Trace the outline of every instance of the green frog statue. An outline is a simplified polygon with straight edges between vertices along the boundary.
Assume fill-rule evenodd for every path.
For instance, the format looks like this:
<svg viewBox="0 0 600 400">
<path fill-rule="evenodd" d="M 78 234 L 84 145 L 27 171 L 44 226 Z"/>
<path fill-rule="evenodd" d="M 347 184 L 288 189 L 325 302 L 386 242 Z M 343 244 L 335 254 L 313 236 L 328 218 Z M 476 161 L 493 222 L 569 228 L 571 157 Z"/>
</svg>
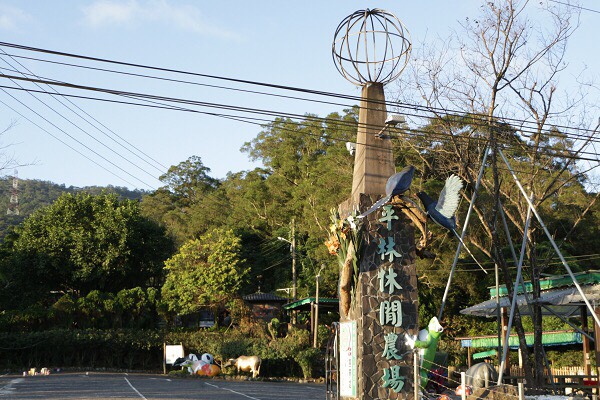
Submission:
<svg viewBox="0 0 600 400">
<path fill-rule="evenodd" d="M 422 389 L 426 388 L 428 381 L 428 374 L 431 369 L 435 356 L 439 339 L 443 331 L 443 328 L 438 321 L 437 317 L 433 317 L 429 322 L 428 329 L 424 329 L 419 332 L 417 337 L 413 337 L 407 336 L 406 342 L 409 347 L 421 349 L 420 360 L 421 360 L 420 373 L 421 380 L 420 384 Z"/>
</svg>

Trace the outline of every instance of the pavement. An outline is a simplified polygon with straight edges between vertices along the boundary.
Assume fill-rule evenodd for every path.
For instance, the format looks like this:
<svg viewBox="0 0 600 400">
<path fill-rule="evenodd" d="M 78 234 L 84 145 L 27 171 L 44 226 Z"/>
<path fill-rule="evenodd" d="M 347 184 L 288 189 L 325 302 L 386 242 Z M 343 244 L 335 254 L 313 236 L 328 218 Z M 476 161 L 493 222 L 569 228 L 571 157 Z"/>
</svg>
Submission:
<svg viewBox="0 0 600 400">
<path fill-rule="evenodd" d="M 34 376 L 4 375 L 0 376 L 0 399 L 76 399 L 81 400 L 104 399 L 136 399 L 159 400 L 166 399 L 175 400 L 179 399 L 234 400 L 302 400 L 325 399 L 325 384 L 283 382 L 242 381 L 211 379 L 174 378 L 162 375 L 122 373 L 65 373 L 61 372 L 45 376 L 40 375 Z"/>
</svg>

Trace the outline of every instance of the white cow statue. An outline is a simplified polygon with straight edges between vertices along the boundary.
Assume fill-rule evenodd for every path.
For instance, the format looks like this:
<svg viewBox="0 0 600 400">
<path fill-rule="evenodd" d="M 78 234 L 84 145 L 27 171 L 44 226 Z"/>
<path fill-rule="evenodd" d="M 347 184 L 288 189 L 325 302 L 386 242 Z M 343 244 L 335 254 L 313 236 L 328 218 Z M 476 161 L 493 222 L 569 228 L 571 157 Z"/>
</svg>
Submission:
<svg viewBox="0 0 600 400">
<path fill-rule="evenodd" d="M 224 367 L 235 366 L 238 373 L 241 371 L 247 372 L 251 372 L 254 379 L 259 375 L 261 362 L 261 358 L 257 356 L 241 356 L 235 359 L 229 359 L 224 365 Z"/>
</svg>

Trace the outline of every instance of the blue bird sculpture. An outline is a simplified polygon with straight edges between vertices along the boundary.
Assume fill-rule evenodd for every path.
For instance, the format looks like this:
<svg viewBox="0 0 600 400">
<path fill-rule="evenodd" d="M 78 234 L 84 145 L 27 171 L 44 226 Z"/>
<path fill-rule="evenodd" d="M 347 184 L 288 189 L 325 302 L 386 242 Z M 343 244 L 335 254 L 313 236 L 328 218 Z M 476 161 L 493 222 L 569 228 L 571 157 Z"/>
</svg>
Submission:
<svg viewBox="0 0 600 400">
<path fill-rule="evenodd" d="M 409 189 L 413 179 L 415 167 L 413 166 L 407 166 L 399 172 L 388 178 L 386 185 L 386 195 L 375 203 L 374 202 L 373 206 L 357 217 L 359 218 L 363 218 L 375 211 L 389 201 L 394 196 L 402 194 Z"/>
<path fill-rule="evenodd" d="M 455 213 L 458 207 L 460 199 L 459 192 L 463 186 L 462 180 L 457 175 L 452 175 L 446 179 L 444 187 L 439 196 L 438 200 L 434 200 L 425 192 L 418 192 L 417 194 L 423 205 L 429 218 L 439 225 L 453 232 L 465 249 L 481 269 L 487 274 L 487 272 L 477 260 L 456 231 L 456 222 Z"/>
</svg>

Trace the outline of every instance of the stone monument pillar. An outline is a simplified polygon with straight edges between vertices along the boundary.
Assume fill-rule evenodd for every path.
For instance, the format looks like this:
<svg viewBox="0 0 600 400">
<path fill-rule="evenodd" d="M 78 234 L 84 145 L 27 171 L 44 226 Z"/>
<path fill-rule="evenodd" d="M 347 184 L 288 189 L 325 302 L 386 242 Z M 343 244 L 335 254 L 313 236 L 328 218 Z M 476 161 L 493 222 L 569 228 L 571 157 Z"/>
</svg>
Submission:
<svg viewBox="0 0 600 400">
<path fill-rule="evenodd" d="M 415 264 L 415 235 L 413 222 L 402 212 L 402 202 L 395 202 L 393 198 L 390 203 L 383 206 L 363 219 L 358 230 L 359 239 L 354 252 L 350 250 L 340 276 L 340 360 L 339 379 L 341 399 L 413 399 L 413 353 L 405 342 L 406 334 L 416 335 L 418 328 L 418 306 Z M 391 142 L 384 134 L 386 115 L 384 84 L 396 78 L 406 65 L 410 48 L 406 30 L 398 19 L 386 11 L 376 9 L 358 11 L 347 17 L 337 28 L 333 45 L 333 58 L 341 75 L 362 88 L 351 198 L 340 206 L 339 212 L 341 219 L 361 213 L 386 194 L 386 180 L 395 173 Z M 388 48 L 390 53 L 375 53 L 375 40 L 382 40 L 377 46 Z M 391 50 L 400 40 L 400 51 Z"/>
<path fill-rule="evenodd" d="M 368 83 L 362 87 L 355 155 L 355 159 L 353 175 L 352 198 L 353 204 L 359 204 L 361 194 L 385 195 L 385 186 L 388 178 L 395 173 L 395 167 L 391 143 L 389 139 L 380 138 L 376 136 L 385 128 L 386 110 L 383 83 Z"/>
</svg>

